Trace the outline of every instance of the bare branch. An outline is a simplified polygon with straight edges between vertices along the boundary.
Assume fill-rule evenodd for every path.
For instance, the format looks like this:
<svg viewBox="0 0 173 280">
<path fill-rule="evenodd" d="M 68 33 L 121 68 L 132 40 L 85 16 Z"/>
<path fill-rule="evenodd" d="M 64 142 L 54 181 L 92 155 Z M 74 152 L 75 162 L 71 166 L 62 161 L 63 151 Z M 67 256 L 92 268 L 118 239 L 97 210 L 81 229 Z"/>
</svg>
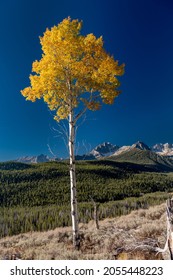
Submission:
<svg viewBox="0 0 173 280">
<path fill-rule="evenodd" d="M 83 110 L 80 111 L 76 116 L 74 120 L 75 124 L 81 116 L 84 115 L 87 110 L 87 106 L 86 105 L 83 109 Z"/>
<path fill-rule="evenodd" d="M 77 155 L 79 153 L 79 149 L 80 145 L 78 141 L 75 148 L 75 154 Z"/>
<path fill-rule="evenodd" d="M 57 157 L 53 152 L 49 144 L 47 144 L 48 149 L 49 151 L 53 156 L 54 157 L 56 158 Z"/>
<path fill-rule="evenodd" d="M 86 105 L 76 116 L 74 119 L 75 123 L 76 123 L 81 116 L 84 115 L 88 108 Z M 90 96 L 88 100 L 89 103 L 93 98 L 93 89 L 91 89 Z"/>
<path fill-rule="evenodd" d="M 88 152 L 88 151 L 85 141 L 83 139 L 82 144 L 85 149 L 85 154 L 89 153 Z"/>
<path fill-rule="evenodd" d="M 81 123 L 79 123 L 79 124 L 75 126 L 75 134 L 77 137 L 77 132 L 79 127 L 86 121 L 86 113 L 83 117 L 83 121 L 82 119 Z"/>
<path fill-rule="evenodd" d="M 51 127 L 51 131 L 52 130 L 56 132 L 56 135 L 53 137 L 58 138 L 56 137 L 61 137 L 65 145 L 67 152 L 69 152 L 68 147 L 68 136 L 69 136 L 67 127 L 66 126 L 64 121 L 60 122 L 62 123 L 57 123 L 58 129 L 54 127 Z"/>
</svg>

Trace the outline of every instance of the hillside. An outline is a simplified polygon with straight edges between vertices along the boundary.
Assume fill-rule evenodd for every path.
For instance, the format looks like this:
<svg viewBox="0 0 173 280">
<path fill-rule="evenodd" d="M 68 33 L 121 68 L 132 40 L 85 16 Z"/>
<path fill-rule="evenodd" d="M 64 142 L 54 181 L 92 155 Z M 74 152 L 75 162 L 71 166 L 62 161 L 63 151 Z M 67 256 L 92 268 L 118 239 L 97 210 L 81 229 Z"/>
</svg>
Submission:
<svg viewBox="0 0 173 280">
<path fill-rule="evenodd" d="M 26 232 L 31 230 L 38 231 L 53 229 L 60 226 L 71 226 L 70 207 L 70 199 L 69 170 L 67 162 L 53 162 L 37 164 L 26 164 L 9 162 L 0 164 L 0 237 L 17 234 L 21 232 Z M 154 168 L 149 168 L 143 165 L 131 163 L 118 162 L 111 160 L 98 160 L 94 161 L 79 161 L 76 166 L 77 176 L 77 183 L 79 210 L 79 220 L 84 223 L 89 222 L 93 217 L 93 208 L 92 199 L 100 205 L 99 219 L 101 220 L 107 217 L 115 217 L 139 208 L 145 208 L 151 205 L 155 205 L 164 201 L 173 189 L 173 178 L 172 173 L 156 173 Z"/>
<path fill-rule="evenodd" d="M 108 218 L 99 222 L 99 228 L 97 231 L 93 220 L 88 223 L 80 223 L 81 247 L 79 251 L 73 251 L 72 240 L 71 227 L 58 228 L 44 232 L 31 232 L 10 237 L 7 237 L 0 239 L 0 259 L 11 259 L 15 254 L 15 257 L 26 260 L 26 259 L 33 260 L 37 259 L 48 260 L 64 260 L 93 259 L 97 260 L 102 259 L 107 259 L 112 260 L 117 259 L 121 260 L 130 259 L 136 259 L 140 260 L 145 259 L 150 260 L 168 258 L 168 254 L 161 255 L 156 253 L 154 250 L 157 246 L 163 248 L 166 240 L 166 222 L 165 203 L 162 205 L 134 211 L 130 214 L 115 218 Z"/>
<path fill-rule="evenodd" d="M 137 148 L 133 148 L 132 150 L 126 151 L 125 152 L 118 155 L 114 155 L 109 157 L 109 159 L 114 160 L 118 162 L 127 162 L 142 165 L 149 168 L 154 169 L 158 171 L 173 171 L 173 160 L 170 158 L 161 156 L 149 150 L 142 150 Z"/>
<path fill-rule="evenodd" d="M 101 203 L 125 198 L 131 196 L 139 196 L 141 192 L 148 193 L 146 192 L 169 190 L 172 188 L 173 184 L 172 177 L 166 174 L 151 172 L 156 170 L 155 165 L 153 169 L 147 167 L 149 162 L 146 162 L 145 167 L 141 164 L 120 162 L 108 160 L 102 160 L 98 161 L 81 161 L 77 162 L 76 169 L 78 188 L 78 202 L 85 202 L 90 201 L 92 196 L 97 201 Z M 69 181 L 69 168 L 67 162 L 53 162 L 29 165 L 20 163 L 11 163 L 1 164 L 0 169 L 0 199 L 1 207 L 6 207 L 27 206 L 25 207 L 41 206 L 53 204 L 63 205 L 70 202 Z M 140 162 L 139 158 L 141 154 L 149 152 L 140 151 L 136 150 L 134 154 L 134 158 L 138 157 L 138 162 Z M 154 162 L 151 158 L 150 162 L 154 164 Z M 131 154 L 131 159 L 133 162 L 133 158 Z"/>
</svg>

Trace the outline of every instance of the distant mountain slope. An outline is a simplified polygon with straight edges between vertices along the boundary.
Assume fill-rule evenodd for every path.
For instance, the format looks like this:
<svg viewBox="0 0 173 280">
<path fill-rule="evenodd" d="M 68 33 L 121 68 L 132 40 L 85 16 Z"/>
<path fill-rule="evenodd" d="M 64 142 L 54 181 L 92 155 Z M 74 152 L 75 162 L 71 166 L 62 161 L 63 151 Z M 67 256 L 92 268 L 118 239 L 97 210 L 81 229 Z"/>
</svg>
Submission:
<svg viewBox="0 0 173 280">
<path fill-rule="evenodd" d="M 173 144 L 165 143 L 166 144 L 159 143 L 161 144 L 156 144 L 150 149 L 154 152 L 160 155 L 164 156 L 168 156 L 173 157 Z"/>
<path fill-rule="evenodd" d="M 150 148 L 144 143 L 140 141 L 137 142 L 130 147 L 135 148 L 142 150 L 150 150 Z"/>
<path fill-rule="evenodd" d="M 116 152 L 111 155 L 112 156 L 116 156 L 129 151 L 132 149 L 132 146 L 124 146 L 120 147 L 117 151 L 114 151 Z"/>
<path fill-rule="evenodd" d="M 89 154 L 91 156 L 95 156 L 93 157 L 98 158 L 111 155 L 113 153 L 119 149 L 119 146 L 111 144 L 110 142 L 105 142 L 95 147 Z"/>
<path fill-rule="evenodd" d="M 150 148 L 144 143 L 140 141 L 139 141 L 135 143 L 131 146 L 124 146 L 120 147 L 117 151 L 114 151 L 116 152 L 112 154 L 112 156 L 116 156 L 127 152 L 133 150 L 135 148 L 141 150 L 150 150 Z"/>
<path fill-rule="evenodd" d="M 150 166 L 154 166 L 157 168 L 155 169 L 168 170 L 173 170 L 173 162 L 170 158 L 161 156 L 149 150 L 141 150 L 137 148 L 134 148 L 118 155 L 114 155 L 109 157 L 111 159 L 120 162 L 129 162 L 142 165 Z"/>
<path fill-rule="evenodd" d="M 25 163 L 42 163 L 52 161 L 58 160 L 59 159 L 51 158 L 46 155 L 40 154 L 42 155 L 34 156 L 27 156 L 21 157 L 16 160 L 16 162 Z"/>
<path fill-rule="evenodd" d="M 154 146 L 150 147 L 143 142 L 141 141 L 137 141 L 137 142 L 131 145 L 126 146 L 122 146 L 120 147 L 109 142 L 105 142 L 96 146 L 96 147 L 92 149 L 89 153 L 81 155 L 77 155 L 75 156 L 76 160 L 92 160 L 104 158 L 111 156 L 119 156 L 122 154 L 129 152 L 134 149 L 137 149 L 143 151 L 150 151 L 157 155 L 164 157 L 165 157 L 165 160 L 162 159 L 161 161 L 163 161 L 167 163 L 168 161 L 168 165 L 172 164 L 171 157 L 173 161 L 173 144 L 168 143 L 162 144 L 163 143 L 152 145 Z M 34 163 L 39 163 L 62 160 L 63 159 L 56 158 L 52 158 L 46 155 L 42 154 L 41 155 L 35 156 L 27 156 L 21 157 L 15 160 L 16 162 L 27 163 L 27 164 Z M 169 158 L 171 162 L 170 164 L 170 161 L 169 163 L 167 158 Z M 159 158 L 155 157 L 157 162 L 157 159 L 161 160 Z M 132 161 L 134 159 L 131 159 L 131 163 Z M 141 161 L 143 161 L 142 158 Z M 136 163 L 136 158 L 135 161 Z"/>
</svg>

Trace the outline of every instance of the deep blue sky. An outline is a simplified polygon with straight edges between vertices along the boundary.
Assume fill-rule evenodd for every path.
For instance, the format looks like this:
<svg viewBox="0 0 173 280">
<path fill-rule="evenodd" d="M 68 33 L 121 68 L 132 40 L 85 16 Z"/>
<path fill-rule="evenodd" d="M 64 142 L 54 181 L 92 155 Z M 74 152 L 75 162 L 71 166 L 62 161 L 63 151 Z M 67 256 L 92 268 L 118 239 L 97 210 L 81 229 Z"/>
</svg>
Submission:
<svg viewBox="0 0 173 280">
<path fill-rule="evenodd" d="M 126 71 L 124 76 L 120 78 L 122 94 L 116 100 L 113 106 L 106 105 L 99 111 L 88 114 L 86 120 L 78 130 L 77 141 L 80 147 L 85 143 L 87 150 L 106 140 L 118 145 L 130 145 L 139 140 L 143 141 L 150 146 L 158 142 L 173 142 L 173 18 L 173 0 L 89 0 L 85 1 L 79 0 L 67 1 L 51 0 L 47 1 L 39 0 L 1 0 L 0 5 L 0 133 L 0 161 L 12 159 L 26 155 L 37 155 L 41 153 L 50 155 L 47 143 L 58 157 L 67 155 L 63 140 L 51 128 L 58 128 L 46 105 L 41 100 L 34 103 L 25 100 L 19 91 L 29 85 L 29 75 L 31 71 L 32 62 L 41 57 L 41 48 L 38 36 L 42 36 L 46 28 L 50 28 L 69 16 L 73 19 L 83 20 L 83 34 L 93 33 L 97 36 L 103 35 L 106 50 L 122 63 L 126 64 Z M 84 149 L 80 148 L 78 152 L 82 153 Z"/>
</svg>

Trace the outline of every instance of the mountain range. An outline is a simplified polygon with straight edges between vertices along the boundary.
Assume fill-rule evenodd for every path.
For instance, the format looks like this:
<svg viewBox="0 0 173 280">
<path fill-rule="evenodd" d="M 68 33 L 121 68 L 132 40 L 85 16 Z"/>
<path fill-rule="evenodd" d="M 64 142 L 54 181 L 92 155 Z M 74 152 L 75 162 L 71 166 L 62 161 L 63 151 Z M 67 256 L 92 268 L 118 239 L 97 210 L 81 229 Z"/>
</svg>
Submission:
<svg viewBox="0 0 173 280">
<path fill-rule="evenodd" d="M 24 163 L 40 163 L 52 161 L 56 161 L 60 159 L 56 158 L 50 158 L 49 156 L 42 154 L 41 154 L 37 156 L 27 156 L 21 157 L 13 161 Z"/>
<path fill-rule="evenodd" d="M 140 141 L 137 142 L 130 146 L 122 146 L 120 147 L 116 145 L 114 145 L 109 142 L 105 142 L 95 147 L 88 155 L 94 156 L 96 158 L 108 157 L 108 156 L 112 157 L 113 156 L 117 156 L 123 153 L 128 152 L 134 149 L 136 149 L 146 151 L 150 151 L 162 156 L 173 157 L 173 144 L 166 143 L 164 144 L 156 144 L 151 147 Z"/>
<path fill-rule="evenodd" d="M 107 159 L 112 160 L 125 164 L 128 169 L 128 167 L 135 169 L 146 171 L 163 171 L 161 172 L 168 171 L 173 171 L 173 145 L 171 144 L 157 144 L 152 147 L 151 148 L 144 143 L 139 141 L 134 144 L 130 146 L 125 146 L 119 147 L 115 146 L 115 151 L 111 153 L 108 156 L 108 151 L 106 151 L 106 146 L 110 146 L 105 143 L 102 144 L 104 148 L 105 149 L 101 149 L 102 153 L 98 154 L 94 153 L 97 151 L 98 153 L 98 147 L 91 151 L 91 155 L 95 154 L 97 155 L 97 159 Z M 106 152 L 103 157 L 103 151 L 104 150 Z M 99 151 L 100 149 L 100 145 L 99 145 Z"/>
<path fill-rule="evenodd" d="M 90 160 L 97 159 L 108 158 L 116 160 L 120 160 L 120 158 L 124 159 L 125 162 L 127 158 L 128 160 L 132 160 L 132 154 L 134 157 L 134 152 L 140 154 L 140 157 L 148 155 L 148 157 L 153 158 L 156 160 L 164 161 L 167 160 L 171 162 L 173 162 L 173 144 L 165 143 L 166 144 L 159 143 L 161 144 L 156 144 L 151 147 L 140 141 L 137 142 L 130 146 L 121 146 L 121 147 L 113 144 L 109 142 L 105 142 L 97 146 L 88 153 L 83 155 L 76 155 L 76 160 Z M 21 157 L 15 160 L 16 162 L 29 163 L 39 163 L 43 162 L 56 161 L 61 159 L 56 158 L 52 158 L 46 155 L 40 154 L 42 155 L 36 156 L 29 156 Z M 144 152 L 139 152 L 142 151 Z"/>
</svg>

